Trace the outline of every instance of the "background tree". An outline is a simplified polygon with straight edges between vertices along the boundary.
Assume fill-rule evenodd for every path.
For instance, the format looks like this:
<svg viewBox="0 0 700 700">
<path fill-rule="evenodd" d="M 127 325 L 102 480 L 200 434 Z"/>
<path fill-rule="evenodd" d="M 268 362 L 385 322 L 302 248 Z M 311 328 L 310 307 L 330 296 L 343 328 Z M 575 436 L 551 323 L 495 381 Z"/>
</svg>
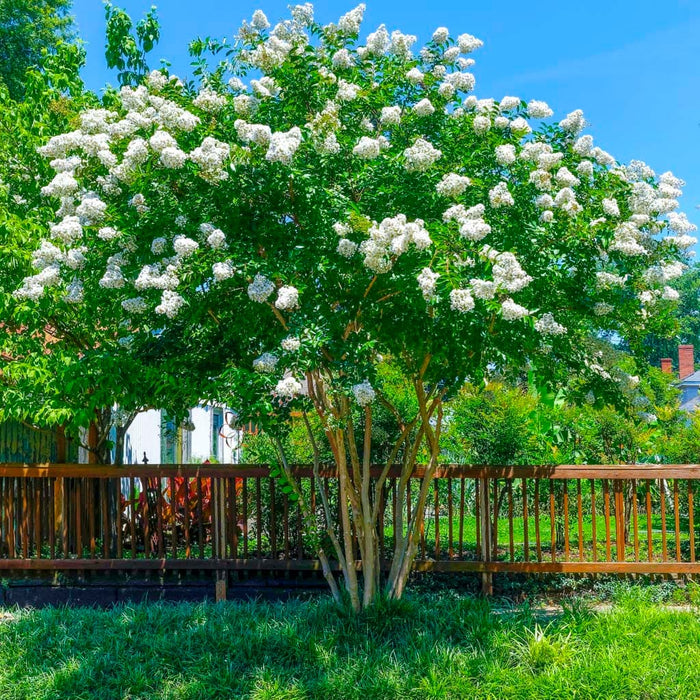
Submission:
<svg viewBox="0 0 700 700">
<path fill-rule="evenodd" d="M 83 112 L 79 130 L 52 138 L 42 149 L 57 173 L 43 191 L 61 207 L 36 260 L 37 274 L 27 276 L 15 295 L 49 314 L 73 304 L 90 310 L 120 304 L 125 317 L 111 339 L 141 352 L 157 338 L 171 337 L 181 365 L 209 353 L 212 374 L 201 378 L 201 398 L 221 398 L 273 436 L 286 481 L 309 516 L 309 509 L 277 434 L 293 411 L 306 418 L 317 475 L 323 454 L 309 416 L 319 423 L 338 472 L 340 524 L 319 491 L 324 534 L 318 556 L 334 596 L 342 597 L 329 565 L 329 552 L 338 560 L 352 608 L 361 609 L 380 594 L 401 597 L 416 554 L 426 501 L 439 460 L 445 406 L 467 379 L 478 383 L 488 369 L 528 371 L 550 385 L 577 378 L 602 399 L 632 381 L 628 372 L 610 374 L 593 339 L 605 334 L 624 338 L 636 354 L 646 333 L 663 329 L 676 299 L 668 282 L 683 273 L 683 251 L 692 244 L 690 222 L 676 211 L 680 183 L 670 172 L 657 177 L 640 161 L 623 167 L 584 134 L 585 120 L 578 110 L 556 124 L 548 122 L 552 109 L 538 101 L 476 99 L 468 56 L 482 43 L 467 33 L 454 39 L 441 27 L 417 57 L 411 50 L 416 38 L 381 27 L 359 42 L 362 4 L 331 25 L 318 25 L 308 4 L 272 29 L 262 11 L 242 27 L 233 45 L 199 40 L 191 46 L 202 83 L 198 90 L 161 71 L 152 72 L 141 85 L 105 95 L 104 107 Z M 413 510 L 399 524 L 390 570 L 382 582 L 377 542 L 382 492 L 391 469 L 397 469 L 399 503 L 420 460 L 425 462 Z M 371 469 L 378 406 L 395 417 L 395 439 L 377 472 Z M 396 402 L 381 375 L 387 357 L 411 400 Z M 363 573 L 358 574 L 351 533 L 356 531 Z M 202 60 L 207 49 L 224 58 L 209 68 Z"/>
<path fill-rule="evenodd" d="M 0 420 L 14 419 L 36 427 L 63 426 L 68 436 L 79 441 L 97 463 L 110 463 L 113 451 L 116 463 L 122 463 L 124 434 L 137 413 L 152 407 L 165 408 L 176 420 L 183 417 L 192 400 L 191 376 L 186 370 L 203 371 L 201 365 L 182 366 L 162 371 L 170 336 L 154 337 L 146 349 L 132 354 L 127 338 L 119 337 L 118 329 L 123 322 L 123 309 L 108 293 L 91 307 L 77 305 L 69 299 L 64 305 L 40 308 L 12 295 L 18 285 L 50 247 L 36 253 L 37 245 L 56 216 L 42 190 L 52 166 L 36 150 L 52 136 L 80 126 L 80 113 L 85 107 L 100 108 L 97 96 L 85 90 L 79 74 L 86 58 L 80 44 L 58 42 L 52 51 L 44 51 L 37 66 L 25 71 L 21 100 L 14 97 L 8 88 L 0 85 L 0 129 L 5 136 L 0 140 L 0 267 L 0 320 L 4 329 L 0 345 L 5 361 L 0 378 Z M 132 21 L 125 22 L 123 14 L 107 5 L 109 63 L 132 69 L 145 65 L 146 55 L 157 39 L 157 21 L 153 10 L 137 25 L 135 38 L 130 35 Z M 66 264 L 77 266 L 82 254 L 78 249 Z M 24 25 L 15 23 L 12 31 L 21 33 Z"/>
<path fill-rule="evenodd" d="M 658 367 L 662 357 L 673 358 L 674 366 L 678 370 L 678 344 L 692 344 L 700 348 L 700 265 L 696 262 L 679 278 L 670 284 L 679 294 L 676 326 L 672 337 L 667 337 L 651 334 L 645 340 L 646 354 L 649 362 Z"/>
<path fill-rule="evenodd" d="M 61 42 L 70 42 L 75 36 L 72 16 L 70 14 L 71 0 L 0 0 L 0 82 L 4 83 L 11 98 L 16 100 L 24 98 L 28 70 L 39 66 L 44 52 L 56 53 Z"/>
</svg>

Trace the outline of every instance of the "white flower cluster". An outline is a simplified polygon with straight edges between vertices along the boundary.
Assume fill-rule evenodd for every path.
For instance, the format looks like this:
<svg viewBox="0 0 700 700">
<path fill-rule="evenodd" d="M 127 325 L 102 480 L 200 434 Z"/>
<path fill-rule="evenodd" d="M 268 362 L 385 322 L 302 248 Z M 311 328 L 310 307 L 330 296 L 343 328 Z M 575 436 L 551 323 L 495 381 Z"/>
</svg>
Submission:
<svg viewBox="0 0 700 700">
<path fill-rule="evenodd" d="M 529 116 L 536 119 L 545 119 L 552 116 L 553 112 L 549 106 L 544 102 L 535 100 L 531 100 L 527 106 Z"/>
<path fill-rule="evenodd" d="M 404 150 L 405 164 L 406 171 L 425 171 L 430 167 L 442 156 L 442 152 L 434 147 L 430 142 L 422 138 L 418 138 L 411 147 Z"/>
<path fill-rule="evenodd" d="M 294 155 L 301 144 L 302 140 L 302 135 L 301 131 L 298 127 L 294 127 L 286 132 L 276 132 L 272 134 L 266 156 L 266 160 L 273 162 L 280 162 L 286 165 L 291 164 Z"/>
<path fill-rule="evenodd" d="M 298 308 L 299 294 L 298 290 L 292 286 L 281 286 L 278 291 L 278 296 L 275 302 L 275 307 L 281 310 L 293 310 Z"/>
<path fill-rule="evenodd" d="M 381 111 L 380 121 L 384 126 L 398 125 L 401 121 L 401 107 L 397 106 L 389 106 L 387 107 L 383 107 Z"/>
<path fill-rule="evenodd" d="M 203 88 L 193 100 L 193 105 L 202 110 L 209 113 L 216 113 L 222 110 L 225 105 L 226 105 L 227 99 L 225 95 L 221 95 L 211 89 Z"/>
<path fill-rule="evenodd" d="M 362 136 L 353 149 L 353 154 L 360 158 L 367 160 L 377 158 L 380 154 L 382 149 L 388 147 L 388 140 L 382 135 L 381 135 L 375 139 L 367 136 Z"/>
<path fill-rule="evenodd" d="M 167 289 L 163 291 L 160 304 L 155 309 L 156 314 L 163 314 L 172 319 L 177 315 L 180 309 L 184 304 L 184 299 L 174 291 Z"/>
<path fill-rule="evenodd" d="M 463 193 L 466 188 L 471 184 L 470 178 L 454 173 L 450 173 L 445 175 L 436 186 L 437 192 L 445 197 L 456 198 Z"/>
<path fill-rule="evenodd" d="M 218 250 L 226 247 L 226 236 L 223 231 L 208 224 L 202 224 L 200 227 L 200 231 L 205 235 L 207 244 L 213 249 Z"/>
<path fill-rule="evenodd" d="M 264 353 L 253 361 L 253 368 L 256 372 L 263 373 L 271 373 L 275 371 L 279 358 L 271 353 L 267 352 Z"/>
<path fill-rule="evenodd" d="M 493 280 L 498 287 L 511 293 L 517 292 L 529 285 L 533 278 L 525 273 L 515 255 L 509 252 L 501 252 L 496 255 L 494 264 L 492 270 Z"/>
<path fill-rule="evenodd" d="M 543 335 L 561 335 L 566 333 L 566 329 L 563 325 L 556 322 L 552 314 L 550 313 L 544 313 L 535 323 L 535 329 Z"/>
<path fill-rule="evenodd" d="M 173 240 L 173 247 L 177 255 L 181 257 L 188 257 L 194 253 L 199 248 L 199 244 L 194 240 L 183 235 L 177 235 Z"/>
<path fill-rule="evenodd" d="M 141 297 L 136 297 L 122 300 L 121 305 L 125 312 L 129 314 L 141 314 L 147 312 L 147 302 Z"/>
<path fill-rule="evenodd" d="M 280 380 L 277 384 L 274 391 L 277 396 L 284 399 L 291 399 L 300 394 L 303 388 L 301 383 L 293 377 L 289 376 Z"/>
<path fill-rule="evenodd" d="M 507 183 L 501 182 L 489 191 L 489 199 L 492 207 L 497 208 L 514 206 L 515 201 L 508 189 Z"/>
<path fill-rule="evenodd" d="M 258 273 L 251 284 L 247 287 L 247 293 L 250 299 L 259 303 L 265 303 L 275 290 L 275 286 L 273 282 L 264 276 Z"/>
<path fill-rule="evenodd" d="M 301 345 L 301 340 L 297 337 L 289 336 L 281 341 L 281 345 L 282 349 L 286 351 L 291 353 L 296 352 L 300 349 Z"/>
<path fill-rule="evenodd" d="M 647 254 L 646 248 L 639 243 L 642 235 L 638 227 L 632 221 L 628 221 L 620 224 L 615 228 L 613 241 L 609 249 L 612 251 L 617 251 L 627 256 L 642 256 Z"/>
<path fill-rule="evenodd" d="M 426 301 L 432 301 L 436 295 L 436 288 L 437 280 L 440 276 L 440 274 L 433 271 L 426 266 L 417 277 L 419 287 Z"/>
<path fill-rule="evenodd" d="M 249 123 L 242 119 L 238 119 L 233 123 L 239 138 L 245 143 L 251 143 L 265 147 L 269 146 L 272 135 L 272 131 L 268 125 L 260 124 L 255 124 Z"/>
<path fill-rule="evenodd" d="M 517 320 L 528 316 L 530 312 L 524 307 L 514 302 L 511 298 L 506 298 L 501 304 L 501 314 L 503 319 L 509 321 Z"/>
<path fill-rule="evenodd" d="M 443 216 L 443 220 L 447 222 L 452 221 L 456 221 L 460 227 L 460 235 L 464 238 L 471 241 L 477 241 L 482 239 L 491 232 L 491 227 L 483 218 L 485 211 L 485 206 L 482 204 L 475 205 L 467 209 L 462 204 L 454 205 L 444 212 Z"/>
<path fill-rule="evenodd" d="M 215 281 L 220 282 L 230 278 L 234 275 L 234 269 L 229 262 L 218 262 L 213 264 L 212 269 L 212 273 Z"/>
<path fill-rule="evenodd" d="M 200 146 L 194 149 L 189 155 L 190 160 L 200 167 L 199 175 L 205 180 L 209 182 L 215 183 L 219 181 L 228 179 L 228 172 L 224 169 L 226 162 L 229 158 L 230 154 L 230 146 L 210 136 L 204 138 Z"/>
<path fill-rule="evenodd" d="M 619 286 L 623 287 L 627 279 L 627 275 L 623 276 L 617 275 L 617 274 L 604 271 L 596 272 L 597 284 L 602 289 Z"/>
<path fill-rule="evenodd" d="M 428 98 L 424 98 L 412 107 L 414 112 L 417 116 L 429 116 L 435 112 L 435 108 L 432 104 Z"/>
<path fill-rule="evenodd" d="M 365 407 L 371 404 L 375 400 L 376 394 L 375 390 L 372 387 L 368 380 L 364 380 L 364 381 L 353 386 L 352 391 L 356 401 L 361 407 Z"/>
<path fill-rule="evenodd" d="M 142 268 L 134 284 L 135 288 L 140 290 L 147 289 L 175 290 L 179 284 L 179 279 L 176 273 L 177 267 L 171 264 L 166 265 L 164 271 L 159 263 L 154 265 L 147 265 Z"/>
<path fill-rule="evenodd" d="M 470 311 L 474 308 L 475 302 L 469 289 L 453 289 L 450 294 L 451 309 L 464 313 Z"/>
<path fill-rule="evenodd" d="M 648 284 L 665 284 L 678 278 L 682 275 L 687 266 L 682 263 L 678 262 L 672 262 L 653 266 L 649 268 L 644 272 L 643 277 L 644 281 Z"/>
<path fill-rule="evenodd" d="M 501 165 L 510 165 L 516 161 L 516 155 L 515 146 L 511 144 L 496 146 L 495 153 L 497 162 Z"/>
<path fill-rule="evenodd" d="M 107 266 L 104 275 L 99 281 L 99 285 L 104 288 L 111 289 L 117 289 L 121 288 L 125 285 L 125 281 L 120 264 L 122 261 L 119 256 L 111 256 L 108 260 Z"/>
<path fill-rule="evenodd" d="M 380 224 L 373 223 L 368 232 L 369 238 L 361 243 L 360 251 L 364 256 L 364 266 L 376 273 L 384 273 L 389 271 L 393 266 L 395 259 L 408 250 L 409 245 L 413 244 L 418 250 L 423 250 L 430 246 L 432 242 L 422 220 L 418 219 L 413 222 L 408 222 L 406 216 L 401 213 L 393 217 L 386 217 Z"/>
</svg>

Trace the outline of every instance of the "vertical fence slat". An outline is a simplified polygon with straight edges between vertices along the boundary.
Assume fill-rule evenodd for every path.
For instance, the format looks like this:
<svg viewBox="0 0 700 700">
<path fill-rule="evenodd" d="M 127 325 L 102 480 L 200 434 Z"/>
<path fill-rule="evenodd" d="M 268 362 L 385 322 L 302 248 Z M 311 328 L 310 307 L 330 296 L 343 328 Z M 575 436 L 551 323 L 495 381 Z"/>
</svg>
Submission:
<svg viewBox="0 0 700 700">
<path fill-rule="evenodd" d="M 492 559 L 496 561 L 498 554 L 498 524 L 499 506 L 500 504 L 498 496 L 498 479 L 494 477 L 493 482 L 493 526 L 492 549 Z"/>
<path fill-rule="evenodd" d="M 513 523 L 514 519 L 513 515 L 514 509 L 512 483 L 512 479 L 507 479 L 508 499 L 508 510 L 509 532 L 509 559 L 512 563 L 515 559 L 514 538 L 514 530 Z"/>
<path fill-rule="evenodd" d="M 624 519 L 624 499 L 623 488 L 624 482 L 617 478 L 614 483 L 615 515 L 615 525 L 616 531 L 615 535 L 616 545 L 616 555 L 617 561 L 625 561 L 625 555 Z"/>
<path fill-rule="evenodd" d="M 22 501 L 21 526 L 21 538 L 22 556 L 26 559 L 29 555 L 28 514 L 27 479 L 20 479 L 21 497 Z"/>
<path fill-rule="evenodd" d="M 529 532 L 528 513 L 527 490 L 527 480 L 522 478 L 523 515 L 523 532 L 524 554 L 524 558 L 526 562 L 529 561 Z"/>
<path fill-rule="evenodd" d="M 448 497 L 448 501 L 447 505 L 448 509 L 448 557 L 451 561 L 454 557 L 453 540 L 453 505 L 452 482 L 452 478 L 447 478 Z"/>
<path fill-rule="evenodd" d="M 131 558 L 136 559 L 136 505 L 138 501 L 136 494 L 135 483 L 135 478 L 132 476 L 129 481 L 129 487 L 130 491 L 129 496 L 130 505 L 129 522 L 131 542 Z"/>
<path fill-rule="evenodd" d="M 35 555 L 37 558 L 41 558 L 42 537 L 41 518 L 41 504 L 42 500 L 41 493 L 41 484 L 39 478 L 33 480 L 34 482 L 34 529 L 35 551 Z"/>
<path fill-rule="evenodd" d="M 539 489 L 540 481 L 538 478 L 535 482 L 534 501 L 535 530 L 537 559 L 538 563 L 542 563 L 542 552 L 540 532 L 540 528 Z"/>
<path fill-rule="evenodd" d="M 277 525 L 276 520 L 275 486 L 274 479 L 269 479 L 270 507 L 270 539 L 271 557 L 276 560 L 277 556 L 277 550 L 276 529 Z"/>
<path fill-rule="evenodd" d="M 232 524 L 231 530 L 232 554 L 232 558 L 237 559 L 239 550 L 238 508 L 237 485 L 237 478 L 230 478 L 230 495 L 231 493 L 230 505 Z"/>
<path fill-rule="evenodd" d="M 204 559 L 204 527 L 203 488 L 202 477 L 198 475 L 196 478 L 197 502 L 197 516 L 198 550 L 200 559 Z"/>
<path fill-rule="evenodd" d="M 177 502 L 175 478 L 171 476 L 169 478 L 170 500 L 170 514 L 171 536 L 172 558 L 176 559 L 178 555 L 178 546 L 177 523 L 176 518 Z"/>
<path fill-rule="evenodd" d="M 553 479 L 549 479 L 550 520 L 551 552 L 551 558 L 552 562 L 556 562 L 556 514 L 555 491 L 555 483 Z"/>
<path fill-rule="evenodd" d="M 440 559 L 440 538 L 439 499 L 438 479 L 433 479 L 434 489 L 434 510 L 435 532 L 435 559 L 436 561 Z M 408 519 L 407 522 L 411 522 Z"/>
<path fill-rule="evenodd" d="M 107 485 L 105 479 L 99 479 L 100 502 L 102 535 L 103 545 L 103 557 L 108 559 L 110 550 L 109 531 L 109 517 L 107 493 Z"/>
<path fill-rule="evenodd" d="M 242 507 L 243 537 L 243 557 L 248 559 L 249 550 L 248 505 L 248 478 L 244 477 L 242 480 Z M 311 488 L 312 500 L 313 498 L 313 479 L 312 477 Z"/>
<path fill-rule="evenodd" d="M 94 479 L 86 479 L 86 486 L 88 501 L 89 534 L 90 548 L 90 554 L 91 558 L 95 558 L 96 549 L 95 522 L 95 488 L 96 484 Z"/>
<path fill-rule="evenodd" d="M 577 479 L 577 512 L 578 534 L 578 539 L 579 561 L 584 561 L 584 547 L 583 524 L 582 490 L 581 479 Z"/>
<path fill-rule="evenodd" d="M 591 511 L 592 533 L 592 556 L 593 562 L 597 562 L 597 521 L 596 506 L 595 483 L 595 479 L 590 479 L 591 499 Z"/>
<path fill-rule="evenodd" d="M 56 530 L 55 503 L 55 479 L 51 479 L 48 484 L 49 512 L 48 524 L 49 532 L 49 542 L 50 558 L 55 560 L 56 556 L 55 540 Z M 4 478 L 3 481 L 7 481 Z"/>
<path fill-rule="evenodd" d="M 651 482 L 647 478 L 646 483 L 645 503 L 646 509 L 647 539 L 648 547 L 648 560 L 650 563 L 653 559 L 653 550 L 652 527 L 652 513 L 651 490 Z"/>
<path fill-rule="evenodd" d="M 163 511 L 164 505 L 164 481 L 161 477 L 155 480 L 157 485 L 156 494 L 156 523 L 158 543 L 158 557 L 162 559 L 165 555 L 164 519 L 164 515 Z"/>
<path fill-rule="evenodd" d="M 184 476 L 184 505 L 183 522 L 185 541 L 185 558 L 191 558 L 191 544 L 190 521 L 190 503 L 189 494 L 190 484 L 188 476 Z"/>
<path fill-rule="evenodd" d="M 604 479 L 603 482 L 604 506 L 604 513 L 606 537 L 606 561 L 611 561 L 611 541 L 610 518 L 610 505 L 609 484 L 608 479 Z"/>
<path fill-rule="evenodd" d="M 385 520 L 387 500 L 386 498 L 387 484 L 386 481 L 382 486 L 380 492 L 380 500 L 378 512 L 378 527 L 379 551 L 380 561 L 383 562 L 386 558 L 385 529 Z M 314 489 L 313 485 L 314 481 L 314 477 L 311 477 L 312 508 L 311 506 L 312 514 L 316 512 L 314 496 Z"/>
<path fill-rule="evenodd" d="M 263 558 L 262 545 L 262 508 L 261 493 L 262 487 L 261 483 L 262 479 L 261 477 L 256 477 L 256 550 L 258 558 Z"/>
<path fill-rule="evenodd" d="M 637 563 L 640 559 L 639 535 L 638 522 L 638 513 L 637 490 L 637 481 L 636 479 L 632 481 L 632 506 L 633 526 L 634 548 L 634 556 Z"/>
<path fill-rule="evenodd" d="M 568 482 L 565 478 L 563 481 L 563 508 L 564 530 L 564 561 L 569 561 L 570 555 L 570 543 L 569 520 L 569 499 Z"/>
<path fill-rule="evenodd" d="M 298 500 L 296 509 L 297 511 L 297 559 L 301 559 L 302 557 L 303 544 L 302 533 L 303 520 L 302 515 L 301 504 Z"/>
<path fill-rule="evenodd" d="M 459 517 L 459 554 L 460 558 L 464 558 L 464 528 L 465 506 L 465 478 L 460 478 L 460 494 Z"/>
<path fill-rule="evenodd" d="M 83 512 L 82 503 L 82 479 L 79 478 L 75 480 L 75 502 L 74 514 L 76 526 L 76 551 L 78 558 L 83 558 L 82 543 L 82 516 Z"/>
<path fill-rule="evenodd" d="M 665 493 L 667 486 L 665 480 L 661 480 L 660 499 L 661 523 L 662 545 L 662 561 L 667 561 L 667 539 L 666 516 L 666 493 Z"/>
<path fill-rule="evenodd" d="M 693 487 L 692 480 L 688 480 L 688 521 L 689 535 L 690 557 L 690 561 L 694 563 L 695 561 L 695 542 L 693 500 Z"/>
<path fill-rule="evenodd" d="M 675 543 L 676 561 L 681 562 L 681 543 L 680 522 L 679 499 L 679 488 L 677 477 L 674 481 L 674 509 Z"/>
<path fill-rule="evenodd" d="M 480 509 L 481 511 L 480 500 L 480 480 L 475 478 L 475 515 L 476 519 L 475 528 L 475 558 L 479 561 L 481 554 L 480 550 L 481 536 L 481 516 Z"/>
</svg>

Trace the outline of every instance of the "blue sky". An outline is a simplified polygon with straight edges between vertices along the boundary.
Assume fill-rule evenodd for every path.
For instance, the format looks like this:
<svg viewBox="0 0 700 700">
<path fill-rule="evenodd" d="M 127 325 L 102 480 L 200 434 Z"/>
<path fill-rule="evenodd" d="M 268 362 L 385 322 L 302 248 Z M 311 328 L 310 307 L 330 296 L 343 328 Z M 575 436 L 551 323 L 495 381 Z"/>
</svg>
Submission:
<svg viewBox="0 0 700 700">
<path fill-rule="evenodd" d="M 447 26 L 454 35 L 467 32 L 482 38 L 486 45 L 475 54 L 476 96 L 500 98 L 505 94 L 548 101 L 558 119 L 577 107 L 583 109 L 597 144 L 624 162 L 637 158 L 645 161 L 659 173 L 670 170 L 687 182 L 681 205 L 693 222 L 700 225 L 700 8 L 699 0 L 581 0 L 569 3 L 560 0 L 512 1 L 442 0 L 438 2 L 413 2 L 405 0 L 367 0 L 363 34 L 381 25 L 418 35 L 420 43 L 428 39 L 437 26 Z M 263 9 L 273 23 L 287 16 L 287 2 L 268 0 L 261 2 L 209 0 L 163 0 L 158 6 L 163 38 L 152 54 L 154 67 L 161 56 L 172 62 L 172 71 L 185 78 L 189 73 L 187 42 L 197 36 L 232 36 L 243 19 L 249 19 L 254 9 Z M 96 90 L 115 77 L 108 73 L 104 58 L 104 10 L 101 0 L 74 0 L 74 11 L 81 36 L 87 44 L 88 62 L 84 76 L 89 87 Z M 334 21 L 357 3 L 332 2 L 315 3 L 317 19 L 323 23 Z M 137 19 L 153 4 L 144 0 L 114 0 Z"/>
</svg>

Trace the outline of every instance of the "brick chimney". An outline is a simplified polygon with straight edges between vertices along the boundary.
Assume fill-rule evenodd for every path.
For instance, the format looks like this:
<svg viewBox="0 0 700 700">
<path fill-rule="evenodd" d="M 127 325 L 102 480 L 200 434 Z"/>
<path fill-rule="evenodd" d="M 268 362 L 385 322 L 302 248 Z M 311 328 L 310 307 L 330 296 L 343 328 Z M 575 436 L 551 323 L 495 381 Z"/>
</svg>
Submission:
<svg viewBox="0 0 700 700">
<path fill-rule="evenodd" d="M 682 380 L 690 375 L 694 372 L 694 349 L 693 345 L 680 345 L 678 350 L 679 354 L 679 379 Z"/>
<path fill-rule="evenodd" d="M 662 372 L 666 373 L 671 374 L 673 373 L 672 362 L 672 358 L 661 358 L 660 363 L 661 361 L 661 368 Z"/>
</svg>

